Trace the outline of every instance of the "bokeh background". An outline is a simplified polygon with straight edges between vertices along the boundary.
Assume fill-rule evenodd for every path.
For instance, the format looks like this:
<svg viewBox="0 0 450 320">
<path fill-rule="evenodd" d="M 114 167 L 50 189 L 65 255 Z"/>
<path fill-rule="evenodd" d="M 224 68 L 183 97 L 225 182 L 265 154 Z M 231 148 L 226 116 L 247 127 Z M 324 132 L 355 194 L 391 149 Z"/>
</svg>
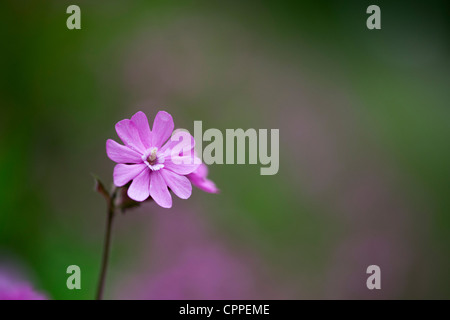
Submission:
<svg viewBox="0 0 450 320">
<path fill-rule="evenodd" d="M 286 2 L 264 1 L 57 1 L 2 1 L 0 7 L 0 266 L 16 273 L 52 299 L 93 299 L 97 283 L 105 222 L 105 201 L 93 191 L 93 172 L 110 186 L 114 163 L 105 156 L 105 140 L 116 137 L 114 124 L 142 109 L 151 119 L 159 109 L 172 113 L 176 126 L 192 130 L 194 120 L 203 120 L 203 128 L 280 128 L 280 170 L 276 176 L 259 176 L 259 165 L 211 165 L 210 176 L 222 191 L 216 196 L 195 189 L 190 200 L 175 199 L 173 208 L 167 211 L 150 202 L 115 219 L 111 263 L 105 297 L 115 299 L 233 299 L 450 298 L 450 125 L 450 74 L 449 63 L 450 7 L 448 1 L 304 1 Z M 372 264 L 381 266 L 382 290 L 366 289 L 366 267 Z M 366 8 L 372 3 L 381 7 L 382 30 L 366 29 Z M 75 264 L 81 267 L 82 290 L 66 289 L 66 267 Z M 66 8 L 72 3 L 81 6 L 81 30 L 66 29 Z"/>
</svg>

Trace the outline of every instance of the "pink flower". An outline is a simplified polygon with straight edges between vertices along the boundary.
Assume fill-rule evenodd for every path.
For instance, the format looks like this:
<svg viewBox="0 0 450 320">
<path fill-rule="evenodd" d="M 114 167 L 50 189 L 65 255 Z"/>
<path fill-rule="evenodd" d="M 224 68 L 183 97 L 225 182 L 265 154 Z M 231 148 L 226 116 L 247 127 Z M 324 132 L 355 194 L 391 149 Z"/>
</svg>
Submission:
<svg viewBox="0 0 450 320">
<path fill-rule="evenodd" d="M 219 191 L 214 182 L 208 179 L 207 180 L 208 171 L 208 167 L 204 164 L 202 163 L 195 171 L 187 175 L 188 179 L 190 180 L 192 184 L 206 192 L 211 193 L 218 193 Z"/>
<path fill-rule="evenodd" d="M 160 207 L 168 208 L 172 207 L 172 198 L 168 188 L 180 198 L 185 199 L 190 198 L 192 191 L 191 181 L 185 176 L 197 170 L 201 161 L 195 157 L 186 155 L 194 146 L 195 142 L 192 136 L 185 132 L 178 132 L 168 141 L 172 134 L 174 127 L 172 116 L 167 112 L 159 111 L 154 120 L 152 130 L 150 129 L 147 117 L 143 112 L 139 111 L 129 119 L 125 119 L 117 123 L 115 127 L 118 135 L 125 145 L 120 144 L 111 139 L 107 139 L 106 148 L 108 158 L 119 164 L 115 165 L 113 176 L 115 185 L 120 188 L 132 181 L 127 193 L 130 198 L 139 202 L 145 201 L 150 195 Z"/>
</svg>

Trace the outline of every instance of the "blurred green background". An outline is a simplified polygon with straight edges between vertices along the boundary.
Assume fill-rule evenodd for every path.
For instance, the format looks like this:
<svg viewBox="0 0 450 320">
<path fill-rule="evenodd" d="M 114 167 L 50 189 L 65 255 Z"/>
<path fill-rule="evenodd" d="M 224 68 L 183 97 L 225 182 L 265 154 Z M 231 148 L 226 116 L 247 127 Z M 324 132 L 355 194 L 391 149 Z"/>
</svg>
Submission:
<svg viewBox="0 0 450 320">
<path fill-rule="evenodd" d="M 113 124 L 141 110 L 151 119 L 159 109 L 173 114 L 175 126 L 193 130 L 193 120 L 203 120 L 203 128 L 280 128 L 280 170 L 276 176 L 259 176 L 259 165 L 211 165 L 210 176 L 222 191 L 218 196 L 195 191 L 189 200 L 176 200 L 172 210 L 164 210 L 150 203 L 115 220 L 113 252 L 106 290 L 108 298 L 139 298 L 131 283 L 148 276 L 148 290 L 157 298 L 160 290 L 152 285 L 174 266 L 187 273 L 179 278 L 168 272 L 167 297 L 181 286 L 179 298 L 242 298 L 276 298 L 448 298 L 450 294 L 450 151 L 449 100 L 450 6 L 448 1 L 335 1 L 255 2 L 175 1 L 2 1 L 0 5 L 0 107 L 0 262 L 18 266 L 36 287 L 53 299 L 90 299 L 94 297 L 104 233 L 105 203 L 93 190 L 93 172 L 110 185 L 114 164 L 105 154 L 106 138 L 117 139 Z M 239 262 L 239 267 L 208 267 L 212 274 L 192 276 L 178 256 L 192 251 L 174 251 L 166 242 L 176 237 L 180 243 L 190 242 L 190 248 L 211 241 L 226 249 L 223 258 Z M 373 263 L 382 267 L 382 290 L 369 291 L 366 287 L 366 268 Z M 66 8 L 72 3 L 81 6 L 81 30 L 66 29 Z M 366 29 L 366 8 L 371 4 L 380 5 L 382 30 Z M 82 290 L 68 290 L 66 268 L 74 263 L 82 269 Z M 206 235 L 197 241 L 191 221 L 197 221 Z M 198 249 L 204 263 L 209 266 L 208 250 Z M 238 281 L 231 268 L 251 282 Z M 214 282 L 223 275 L 224 282 Z"/>
</svg>

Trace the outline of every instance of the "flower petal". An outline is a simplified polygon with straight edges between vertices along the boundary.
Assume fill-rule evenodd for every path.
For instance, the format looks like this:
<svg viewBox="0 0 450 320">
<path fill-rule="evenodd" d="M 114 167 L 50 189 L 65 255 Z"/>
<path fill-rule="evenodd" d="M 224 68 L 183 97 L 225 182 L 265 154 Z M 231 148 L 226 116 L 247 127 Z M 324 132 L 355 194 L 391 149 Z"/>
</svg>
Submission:
<svg viewBox="0 0 450 320">
<path fill-rule="evenodd" d="M 122 145 L 111 139 L 108 139 L 106 145 L 106 151 L 109 158 L 113 161 L 117 163 L 138 163 L 142 162 L 141 155 L 137 152 L 133 150 L 126 146 Z"/>
<path fill-rule="evenodd" d="M 220 192 L 220 191 L 217 187 L 214 182 L 208 179 L 205 179 L 202 183 L 198 185 L 198 188 L 206 192 L 210 193 L 214 193 L 216 194 Z"/>
<path fill-rule="evenodd" d="M 191 173 L 197 169 L 200 165 L 201 163 L 200 159 L 189 156 L 173 156 L 175 157 L 170 157 L 166 158 L 164 164 L 164 168 L 174 172 L 181 175 L 186 175 Z"/>
<path fill-rule="evenodd" d="M 150 185 L 150 194 L 153 199 L 156 203 L 162 207 L 167 208 L 172 208 L 172 198 L 168 189 L 165 181 L 160 172 L 161 171 L 156 171 L 152 172 L 151 176 Z"/>
<path fill-rule="evenodd" d="M 170 156 L 173 153 L 178 153 L 175 155 L 180 155 L 184 153 L 189 153 L 195 146 L 195 141 L 189 132 L 183 130 L 177 129 L 173 133 L 168 141 L 160 148 L 160 152 L 164 153 L 166 156 Z"/>
<path fill-rule="evenodd" d="M 145 200 L 149 197 L 150 172 L 150 170 L 143 170 L 137 177 L 133 179 L 133 181 L 130 186 L 127 193 L 130 198 L 136 201 L 141 202 Z"/>
<path fill-rule="evenodd" d="M 181 199 L 187 199 L 191 196 L 192 192 L 192 187 L 191 183 L 187 177 L 180 175 L 168 170 L 161 170 L 161 174 L 169 188 Z"/>
<path fill-rule="evenodd" d="M 159 148 L 163 145 L 164 142 L 168 140 L 172 133 L 174 129 L 174 123 L 171 115 L 164 111 L 159 111 L 156 116 L 153 123 L 152 132 L 152 146 Z"/>
<path fill-rule="evenodd" d="M 118 122 L 115 127 L 117 133 L 120 138 L 124 143 L 124 144 L 132 149 L 141 153 L 145 153 L 146 149 L 141 141 L 139 133 L 136 126 L 132 120 L 125 119 Z"/>
<path fill-rule="evenodd" d="M 219 189 L 216 186 L 214 182 L 208 179 L 207 180 L 208 172 L 208 168 L 206 164 L 202 163 L 195 171 L 188 175 L 186 177 L 190 180 L 193 185 L 206 192 L 211 193 L 219 193 Z"/>
<path fill-rule="evenodd" d="M 144 112 L 140 111 L 138 112 L 132 116 L 131 120 L 134 124 L 139 134 L 140 139 L 145 148 L 147 148 L 147 149 L 151 147 L 151 131 L 149 125 L 149 123 L 147 117 Z"/>
<path fill-rule="evenodd" d="M 121 187 L 123 186 L 132 180 L 138 175 L 147 167 L 146 164 L 142 163 L 140 164 L 135 164 L 131 165 L 123 164 L 117 164 L 114 169 L 113 175 L 114 183 L 117 187 Z"/>
<path fill-rule="evenodd" d="M 220 191 L 217 187 L 214 182 L 206 178 L 201 178 L 193 173 L 186 176 L 192 183 L 193 185 L 202 190 L 209 193 L 219 193 Z"/>
<path fill-rule="evenodd" d="M 208 175 L 209 170 L 207 165 L 203 163 L 197 168 L 197 169 L 194 173 L 198 175 L 203 178 L 206 178 Z"/>
</svg>

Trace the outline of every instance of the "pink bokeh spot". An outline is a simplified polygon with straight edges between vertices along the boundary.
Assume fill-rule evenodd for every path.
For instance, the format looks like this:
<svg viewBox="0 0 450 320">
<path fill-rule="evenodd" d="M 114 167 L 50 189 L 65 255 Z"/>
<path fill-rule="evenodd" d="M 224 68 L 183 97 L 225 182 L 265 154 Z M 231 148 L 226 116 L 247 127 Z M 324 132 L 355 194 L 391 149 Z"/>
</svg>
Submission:
<svg viewBox="0 0 450 320">
<path fill-rule="evenodd" d="M 272 272 L 259 254 L 244 245 L 234 247 L 217 234 L 217 230 L 204 218 L 201 207 L 186 208 L 181 211 L 176 211 L 177 214 L 165 214 L 161 211 L 157 211 L 150 223 L 146 223 L 145 227 L 148 231 L 144 240 L 146 250 L 141 250 L 142 254 L 136 261 L 134 266 L 125 274 L 117 278 L 114 293 L 114 299 L 161 300 L 194 300 L 205 299 L 212 300 L 231 299 L 235 300 L 256 299 L 281 299 L 290 296 L 291 289 Z"/>
<path fill-rule="evenodd" d="M 0 300 L 45 300 L 47 299 L 45 295 L 34 290 L 32 286 L 28 283 L 14 276 L 9 272 L 0 269 Z"/>
</svg>

